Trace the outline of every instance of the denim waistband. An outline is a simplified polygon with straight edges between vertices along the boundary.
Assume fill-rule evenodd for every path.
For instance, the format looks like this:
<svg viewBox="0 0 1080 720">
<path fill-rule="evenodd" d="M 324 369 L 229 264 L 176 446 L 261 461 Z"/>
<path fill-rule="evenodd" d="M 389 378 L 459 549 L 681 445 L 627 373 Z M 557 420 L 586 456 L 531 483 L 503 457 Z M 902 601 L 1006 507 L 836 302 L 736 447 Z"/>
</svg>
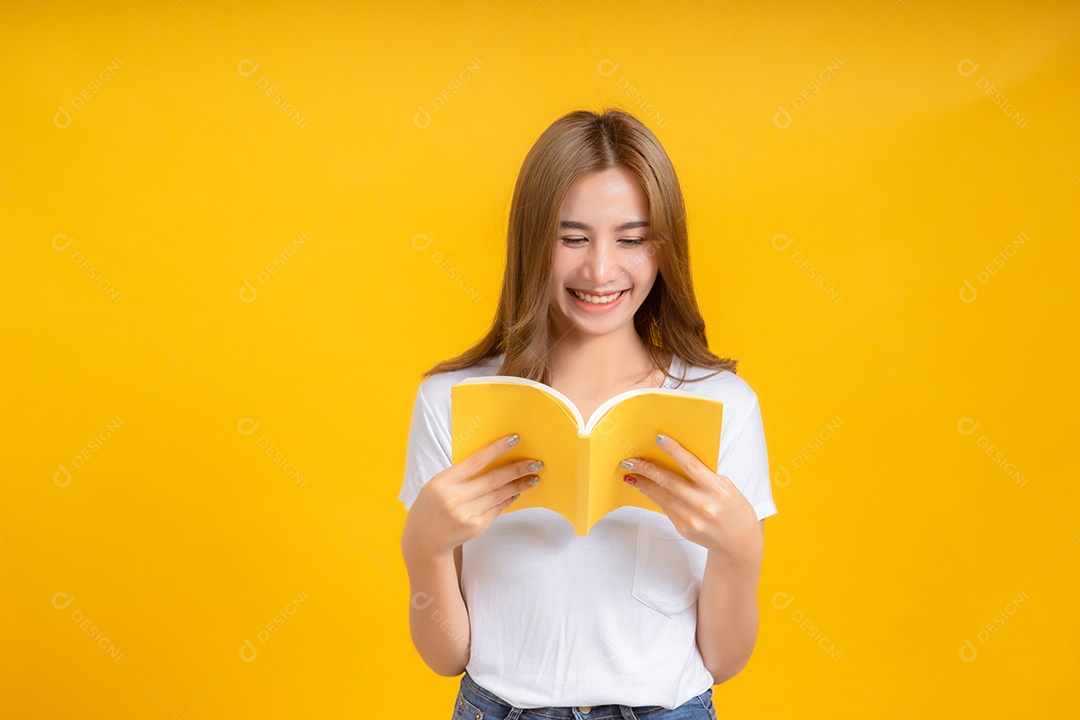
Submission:
<svg viewBox="0 0 1080 720">
<path fill-rule="evenodd" d="M 668 717 L 716 717 L 710 712 L 712 687 L 679 708 L 669 709 L 659 706 L 631 706 L 610 704 L 587 707 L 577 706 L 554 706 L 539 708 L 516 708 L 494 693 L 477 684 L 466 671 L 461 680 L 461 687 L 457 698 L 454 717 L 472 720 L 540 720 L 544 719 L 575 720 L 648 720 L 654 717 L 658 720 Z M 698 714 L 690 715 L 693 710 L 698 708 Z"/>
</svg>

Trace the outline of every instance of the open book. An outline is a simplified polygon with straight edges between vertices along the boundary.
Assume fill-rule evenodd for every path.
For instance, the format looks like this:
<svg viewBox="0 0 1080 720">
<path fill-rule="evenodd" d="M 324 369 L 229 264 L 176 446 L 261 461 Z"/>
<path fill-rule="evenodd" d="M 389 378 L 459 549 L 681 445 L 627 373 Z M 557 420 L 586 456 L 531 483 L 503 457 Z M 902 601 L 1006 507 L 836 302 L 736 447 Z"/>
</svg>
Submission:
<svg viewBox="0 0 1080 720">
<path fill-rule="evenodd" d="M 502 436 L 518 433 L 520 442 L 485 468 L 482 473 L 528 457 L 542 460 L 545 466 L 536 473 L 542 480 L 537 486 L 523 491 L 506 512 L 532 507 L 543 507 L 559 513 L 572 524 L 576 535 L 586 535 L 596 521 L 621 506 L 631 506 L 662 512 L 651 499 L 621 480 L 628 471 L 618 466 L 621 460 L 641 456 L 654 464 L 685 476 L 679 466 L 655 441 L 656 433 L 668 434 L 683 445 L 714 473 L 717 469 L 723 402 L 668 388 L 641 388 L 618 394 L 600 406 L 586 422 L 569 398 L 546 384 L 519 377 L 498 375 L 467 378 L 452 387 L 452 461 L 456 463 Z"/>
</svg>

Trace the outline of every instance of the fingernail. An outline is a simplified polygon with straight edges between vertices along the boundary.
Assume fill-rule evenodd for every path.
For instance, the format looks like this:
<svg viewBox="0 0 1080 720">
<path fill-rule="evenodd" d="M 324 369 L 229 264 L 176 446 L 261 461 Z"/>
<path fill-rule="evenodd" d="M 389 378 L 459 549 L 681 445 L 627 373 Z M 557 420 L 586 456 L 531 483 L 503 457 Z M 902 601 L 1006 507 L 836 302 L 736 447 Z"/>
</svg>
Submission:
<svg viewBox="0 0 1080 720">
<path fill-rule="evenodd" d="M 528 468 L 531 471 L 536 471 L 544 467 L 544 463 L 538 460 L 529 465 Z"/>
<path fill-rule="evenodd" d="M 506 439 L 506 444 L 512 446 L 518 443 L 519 439 L 519 435 L 515 434 Z"/>
<path fill-rule="evenodd" d="M 517 499 L 520 495 L 520 493 L 516 493 L 510 498 L 513 500 Z"/>
<path fill-rule="evenodd" d="M 656 437 L 656 441 L 661 445 L 667 442 L 667 437 L 662 434 L 658 434 Z"/>
<path fill-rule="evenodd" d="M 534 475 L 529 478 L 527 482 L 528 486 L 533 486 L 537 484 L 539 481 L 539 477 Z"/>
<path fill-rule="evenodd" d="M 632 486 L 636 486 L 637 480 L 634 476 L 628 474 L 623 477 L 624 482 Z"/>
<path fill-rule="evenodd" d="M 619 463 L 619 466 L 627 470 L 634 470 L 634 463 L 628 460 L 624 460 Z"/>
</svg>

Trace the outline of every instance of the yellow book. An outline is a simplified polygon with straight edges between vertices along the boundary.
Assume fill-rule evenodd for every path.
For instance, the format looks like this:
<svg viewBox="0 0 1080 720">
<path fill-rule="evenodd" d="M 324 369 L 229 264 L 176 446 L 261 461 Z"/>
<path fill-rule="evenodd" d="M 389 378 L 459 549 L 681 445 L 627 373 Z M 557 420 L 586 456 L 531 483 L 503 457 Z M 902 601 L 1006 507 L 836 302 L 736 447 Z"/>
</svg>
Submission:
<svg viewBox="0 0 1080 720">
<path fill-rule="evenodd" d="M 631 506 L 661 512 L 652 500 L 621 480 L 627 471 L 618 466 L 621 460 L 640 456 L 659 466 L 686 476 L 675 461 L 654 441 L 658 433 L 668 434 L 681 443 L 714 473 L 717 469 L 723 402 L 667 388 L 641 388 L 618 394 L 597 408 L 587 423 L 575 405 L 564 395 L 548 385 L 520 377 L 499 375 L 471 377 L 452 386 L 452 461 L 456 463 L 500 437 L 518 433 L 520 442 L 481 471 L 485 472 L 528 457 L 543 460 L 539 485 L 522 492 L 506 512 L 532 507 L 543 507 L 559 513 L 572 524 L 576 535 L 585 535 L 599 519 L 621 506 Z"/>
</svg>

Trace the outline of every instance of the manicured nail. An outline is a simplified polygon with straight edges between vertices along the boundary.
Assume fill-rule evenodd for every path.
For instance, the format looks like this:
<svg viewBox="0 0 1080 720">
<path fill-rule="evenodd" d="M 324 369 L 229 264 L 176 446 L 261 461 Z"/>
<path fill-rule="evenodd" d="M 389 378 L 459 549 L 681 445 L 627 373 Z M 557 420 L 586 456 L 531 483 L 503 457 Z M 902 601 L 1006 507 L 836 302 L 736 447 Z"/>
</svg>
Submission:
<svg viewBox="0 0 1080 720">
<path fill-rule="evenodd" d="M 513 500 L 517 499 L 520 495 L 520 493 L 515 493 L 511 498 L 511 500 Z"/>
<path fill-rule="evenodd" d="M 656 437 L 657 442 L 662 445 L 663 444 L 667 442 L 667 437 L 662 434 L 658 434 Z"/>
<path fill-rule="evenodd" d="M 528 486 L 533 486 L 537 484 L 539 481 L 539 477 L 534 475 L 535 476 L 530 476 L 527 482 Z"/>
<path fill-rule="evenodd" d="M 544 467 L 544 463 L 538 460 L 529 465 L 528 468 L 531 471 L 536 471 Z"/>
<path fill-rule="evenodd" d="M 632 486 L 636 486 L 637 480 L 633 475 L 626 474 L 623 478 L 624 482 Z"/>
<path fill-rule="evenodd" d="M 634 463 L 628 460 L 624 460 L 619 463 L 619 466 L 627 470 L 634 470 Z"/>
<path fill-rule="evenodd" d="M 506 444 L 512 446 L 518 443 L 519 439 L 519 435 L 515 434 L 506 439 Z"/>
</svg>

